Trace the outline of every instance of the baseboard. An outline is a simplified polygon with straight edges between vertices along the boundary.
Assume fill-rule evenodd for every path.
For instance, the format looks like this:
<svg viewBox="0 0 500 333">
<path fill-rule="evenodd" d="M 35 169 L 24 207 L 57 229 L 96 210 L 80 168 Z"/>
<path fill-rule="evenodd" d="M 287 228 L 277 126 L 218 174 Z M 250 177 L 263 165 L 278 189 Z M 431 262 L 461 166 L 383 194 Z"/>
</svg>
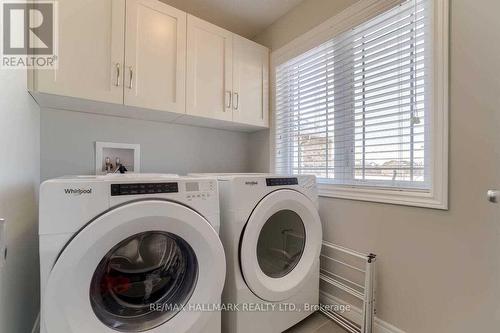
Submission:
<svg viewBox="0 0 500 333">
<path fill-rule="evenodd" d="M 328 293 L 321 291 L 320 294 L 320 304 L 341 305 L 350 305 L 350 311 L 343 312 L 342 314 L 344 317 L 358 324 L 360 324 L 362 320 L 362 313 L 361 309 L 350 304 Z M 402 330 L 376 317 L 375 316 L 374 323 L 374 333 L 407 333 Z"/>
</svg>

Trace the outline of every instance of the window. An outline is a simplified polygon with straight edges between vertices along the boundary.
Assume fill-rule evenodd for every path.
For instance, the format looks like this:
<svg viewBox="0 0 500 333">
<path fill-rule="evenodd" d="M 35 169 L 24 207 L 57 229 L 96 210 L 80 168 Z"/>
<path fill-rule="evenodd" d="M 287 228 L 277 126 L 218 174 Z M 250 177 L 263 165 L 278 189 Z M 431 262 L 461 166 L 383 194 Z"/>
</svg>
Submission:
<svg viewBox="0 0 500 333">
<path fill-rule="evenodd" d="M 348 188 L 350 198 L 367 199 L 360 195 L 356 195 L 351 189 L 363 189 L 364 193 L 371 193 L 371 199 L 376 199 L 373 191 L 403 195 L 433 196 L 434 204 L 440 205 L 444 201 L 435 202 L 435 166 L 444 162 L 435 163 L 436 156 L 434 128 L 440 120 L 435 117 L 436 66 L 435 62 L 434 11 L 434 0 L 409 0 L 389 9 L 306 52 L 282 63 L 275 68 L 275 107 L 274 138 L 275 172 L 290 174 L 315 174 L 323 188 L 333 192 Z M 375 200 L 396 203 L 397 199 Z"/>
</svg>

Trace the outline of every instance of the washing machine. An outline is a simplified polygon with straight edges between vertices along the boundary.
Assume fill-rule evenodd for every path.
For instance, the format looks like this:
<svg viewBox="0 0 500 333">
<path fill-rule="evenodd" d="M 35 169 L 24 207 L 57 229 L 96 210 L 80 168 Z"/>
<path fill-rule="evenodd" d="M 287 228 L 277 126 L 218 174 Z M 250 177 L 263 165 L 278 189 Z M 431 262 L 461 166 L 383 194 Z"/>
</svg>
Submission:
<svg viewBox="0 0 500 333">
<path fill-rule="evenodd" d="M 118 332 L 177 333 L 217 333 L 221 332 L 220 299 L 225 277 L 226 265 L 223 247 L 218 236 L 219 224 L 218 186 L 216 179 L 198 178 L 181 178 L 171 175 L 112 176 L 66 177 L 43 182 L 40 191 L 40 223 L 39 228 L 41 275 L 41 333 L 114 333 Z"/>
<path fill-rule="evenodd" d="M 259 174 L 211 174 L 218 178 L 221 203 L 221 228 L 220 235 L 226 252 L 227 268 L 226 282 L 222 298 L 224 304 L 234 305 L 227 311 L 222 313 L 222 331 L 226 333 L 280 333 L 304 319 L 313 312 L 319 301 L 319 263 L 322 238 L 322 228 L 318 211 L 316 180 L 314 176 L 286 176 Z M 208 174 L 191 174 L 204 177 Z"/>
</svg>

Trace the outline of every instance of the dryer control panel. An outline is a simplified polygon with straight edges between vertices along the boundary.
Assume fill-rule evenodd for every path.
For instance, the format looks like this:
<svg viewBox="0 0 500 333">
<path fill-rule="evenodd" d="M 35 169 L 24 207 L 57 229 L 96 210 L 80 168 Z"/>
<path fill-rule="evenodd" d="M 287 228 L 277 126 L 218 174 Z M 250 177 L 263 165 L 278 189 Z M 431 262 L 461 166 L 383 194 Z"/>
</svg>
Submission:
<svg viewBox="0 0 500 333">
<path fill-rule="evenodd" d="M 294 185 L 298 185 L 298 178 L 296 177 L 287 177 L 285 178 L 266 178 L 266 182 L 267 186 L 283 186 Z"/>
</svg>

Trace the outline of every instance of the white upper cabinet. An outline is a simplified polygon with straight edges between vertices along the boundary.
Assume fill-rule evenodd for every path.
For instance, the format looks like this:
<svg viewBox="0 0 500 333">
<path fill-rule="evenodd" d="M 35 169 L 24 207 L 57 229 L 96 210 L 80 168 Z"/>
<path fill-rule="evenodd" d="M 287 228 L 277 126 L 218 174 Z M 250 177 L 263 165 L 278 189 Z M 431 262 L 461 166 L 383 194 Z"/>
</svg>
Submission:
<svg viewBox="0 0 500 333">
<path fill-rule="evenodd" d="M 268 104 L 269 106 L 268 97 L 269 55 L 269 50 L 262 46 L 239 36 L 235 35 L 233 41 L 233 99 L 232 103 L 233 107 L 233 120 L 239 123 L 267 127 L 268 125 Z"/>
<path fill-rule="evenodd" d="M 156 0 L 59 0 L 57 68 L 53 70 L 38 69 L 29 71 L 28 84 L 33 96 L 41 106 L 46 107 L 144 119 L 232 129 L 251 130 L 268 127 L 268 82 L 269 52 L 266 48 L 223 29 Z"/>
<path fill-rule="evenodd" d="M 186 24 L 187 14 L 181 11 L 155 0 L 127 0 L 125 51 L 124 86 L 124 104 L 132 106 L 181 113 L 185 113 Z"/>
<path fill-rule="evenodd" d="M 187 114 L 201 116 L 209 118 L 232 121 L 232 107 L 231 103 L 232 95 L 232 46 L 233 34 L 226 30 L 192 16 L 188 14 L 187 41 L 187 51 L 186 108 Z"/>
<path fill-rule="evenodd" d="M 123 103 L 123 92 L 120 78 L 124 58 L 125 0 L 65 0 L 60 2 L 58 32 L 59 39 L 58 56 L 58 70 L 43 70 L 31 71 L 31 89 L 43 93 L 74 97 L 112 103 Z"/>
<path fill-rule="evenodd" d="M 268 127 L 268 94 L 269 50 L 264 47 L 244 38 L 199 19 L 188 15 L 187 58 L 187 82 L 186 86 L 187 106 L 187 114 L 196 115 L 212 118 L 231 121 L 240 124 L 262 127 Z"/>
</svg>

